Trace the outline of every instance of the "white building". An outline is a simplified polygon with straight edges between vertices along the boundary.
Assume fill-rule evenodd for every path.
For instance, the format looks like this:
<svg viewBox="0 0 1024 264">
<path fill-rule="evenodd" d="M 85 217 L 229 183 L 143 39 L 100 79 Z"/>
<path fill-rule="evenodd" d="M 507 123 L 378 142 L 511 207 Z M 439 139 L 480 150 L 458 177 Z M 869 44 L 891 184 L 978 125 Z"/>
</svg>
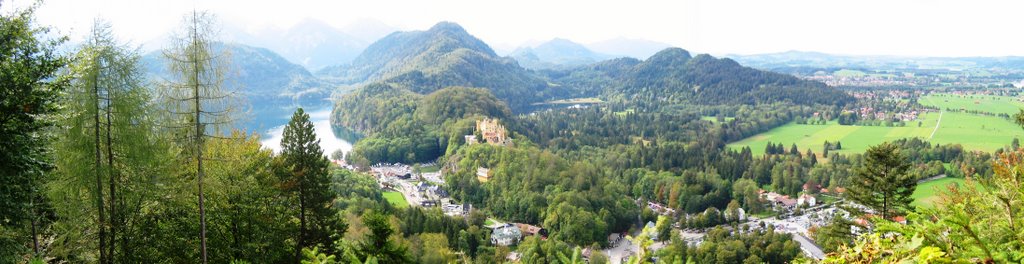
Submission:
<svg viewBox="0 0 1024 264">
<path fill-rule="evenodd" d="M 806 194 L 801 194 L 803 195 L 800 195 L 797 201 L 797 204 L 800 205 L 806 204 L 809 206 L 815 206 L 816 204 L 816 199 L 814 196 Z"/>
</svg>

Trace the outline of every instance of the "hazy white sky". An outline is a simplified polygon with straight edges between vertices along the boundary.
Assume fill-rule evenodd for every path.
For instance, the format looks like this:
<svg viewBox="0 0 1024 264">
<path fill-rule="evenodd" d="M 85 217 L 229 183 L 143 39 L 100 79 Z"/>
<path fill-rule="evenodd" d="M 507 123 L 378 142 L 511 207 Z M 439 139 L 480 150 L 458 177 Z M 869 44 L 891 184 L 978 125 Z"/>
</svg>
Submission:
<svg viewBox="0 0 1024 264">
<path fill-rule="evenodd" d="M 560 37 L 583 43 L 588 43 L 619 37 L 646 39 L 667 43 L 699 53 L 724 54 L 728 53 L 747 54 L 795 50 L 847 54 L 950 56 L 989 56 L 1024 55 L 1024 36 L 1021 32 L 1024 1 L 962 0 L 773 0 L 593 1 L 527 0 L 505 1 L 459 0 L 454 1 L 396 0 L 328 1 L 302 0 L 183 0 L 47 0 L 38 12 L 39 20 L 77 38 L 87 31 L 94 17 L 101 16 L 112 23 L 116 33 L 137 43 L 145 43 L 173 29 L 185 14 L 193 9 L 212 10 L 225 22 L 243 24 L 254 29 L 265 27 L 287 27 L 305 18 L 318 19 L 339 28 L 359 19 L 374 19 L 405 30 L 425 29 L 439 21 L 456 21 L 474 35 L 493 45 L 508 46 Z M 1 0 L 3 9 L 30 4 L 30 0 Z"/>
</svg>

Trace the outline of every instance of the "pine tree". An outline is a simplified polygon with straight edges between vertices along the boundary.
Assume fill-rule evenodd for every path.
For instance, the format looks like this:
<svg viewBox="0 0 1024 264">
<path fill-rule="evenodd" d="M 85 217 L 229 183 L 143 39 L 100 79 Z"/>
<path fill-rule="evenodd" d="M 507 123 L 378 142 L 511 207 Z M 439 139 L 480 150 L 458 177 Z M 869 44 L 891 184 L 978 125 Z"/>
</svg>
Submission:
<svg viewBox="0 0 1024 264">
<path fill-rule="evenodd" d="M 868 149 L 864 156 L 864 162 L 855 172 L 848 189 L 848 197 L 852 200 L 873 210 L 887 220 L 901 214 L 910 208 L 910 204 L 913 200 L 911 196 L 916 188 L 917 183 L 913 176 L 908 173 L 910 165 L 900 153 L 898 147 L 890 142 L 886 142 Z M 852 209 L 856 213 L 862 214 L 866 213 L 858 210 Z"/>
<path fill-rule="evenodd" d="M 282 149 L 281 157 L 288 171 L 285 177 L 290 186 L 289 191 L 296 193 L 299 211 L 300 230 L 297 240 L 296 258 L 301 258 L 301 249 L 317 246 L 324 248 L 331 248 L 331 236 L 344 233 L 345 227 L 336 217 L 331 205 L 336 195 L 330 189 L 330 176 L 328 169 L 330 163 L 320 147 L 311 121 L 303 109 L 299 107 L 293 115 L 289 123 L 284 129 L 281 143 Z"/>
</svg>

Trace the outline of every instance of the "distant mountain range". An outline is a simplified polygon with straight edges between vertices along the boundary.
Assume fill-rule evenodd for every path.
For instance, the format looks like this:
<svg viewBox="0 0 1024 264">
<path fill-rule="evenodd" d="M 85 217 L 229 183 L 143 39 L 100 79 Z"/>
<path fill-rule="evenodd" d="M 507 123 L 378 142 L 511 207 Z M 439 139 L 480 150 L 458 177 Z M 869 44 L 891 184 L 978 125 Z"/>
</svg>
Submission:
<svg viewBox="0 0 1024 264">
<path fill-rule="evenodd" d="M 529 110 L 536 103 L 557 99 L 605 95 L 614 96 L 653 96 L 704 104 L 735 103 L 748 104 L 784 100 L 802 104 L 841 104 L 849 99 L 845 94 L 817 82 L 801 80 L 792 76 L 747 68 L 730 59 L 717 59 L 708 55 L 693 56 L 681 48 L 666 48 L 643 60 L 628 57 L 612 59 L 611 55 L 590 50 L 586 46 L 563 39 L 557 39 L 517 52 L 515 58 L 498 56 L 490 46 L 467 32 L 458 23 L 442 22 L 424 31 L 394 32 L 370 44 L 348 63 L 340 63 L 312 73 L 306 68 L 267 48 L 238 44 L 221 44 L 216 47 L 230 51 L 233 68 L 225 85 L 237 88 L 251 105 L 257 120 L 247 124 L 248 129 L 258 127 L 262 115 L 280 115 L 281 110 L 300 106 L 317 108 L 330 105 L 331 94 L 339 87 L 361 87 L 376 83 L 419 94 L 428 94 L 446 87 L 456 86 L 484 88 L 515 111 Z M 351 36 L 314 21 L 297 24 L 280 38 L 301 43 L 321 43 L 296 46 L 292 54 L 328 52 L 315 47 L 333 43 L 355 44 Z M 151 76 L 155 81 L 167 76 L 160 51 L 154 51 L 143 57 Z M 339 62 L 345 56 L 333 53 Z"/>
<path fill-rule="evenodd" d="M 300 106 L 311 108 L 322 108 L 330 105 L 329 98 L 335 86 L 321 80 L 299 65 L 292 63 L 268 49 L 238 44 L 227 44 L 219 43 L 213 47 L 219 50 L 225 50 L 230 58 L 230 63 L 224 85 L 226 89 L 239 92 L 249 111 L 250 109 L 255 120 L 242 120 L 244 127 L 249 129 L 268 128 L 270 122 L 263 121 L 274 120 L 282 109 L 293 109 Z M 143 62 L 151 79 L 158 82 L 171 78 L 161 51 L 154 51 L 143 55 Z"/>
<path fill-rule="evenodd" d="M 428 94 L 444 87 L 457 86 L 485 88 L 505 102 L 515 111 L 523 111 L 535 103 L 571 97 L 604 95 L 647 96 L 663 97 L 695 103 L 756 103 L 778 101 L 789 101 L 801 104 L 842 104 L 850 100 L 849 96 L 819 82 L 805 81 L 792 76 L 744 67 L 730 59 L 717 59 L 708 55 L 691 56 L 687 51 L 677 48 L 664 49 L 646 60 L 627 58 L 599 61 L 602 55 L 570 41 L 556 39 L 516 54 L 554 61 L 577 64 L 542 70 L 527 70 L 522 65 L 527 63 L 507 57 L 499 57 L 487 44 L 471 35 L 456 23 L 442 22 L 425 31 L 414 31 L 394 33 L 372 44 L 349 65 L 329 67 L 315 73 L 323 79 L 358 86 L 379 83 L 420 94 Z"/>
<path fill-rule="evenodd" d="M 237 26 L 228 26 L 225 31 L 225 40 L 232 42 L 267 48 L 276 52 L 293 63 L 297 64 L 312 70 L 317 70 L 327 66 L 349 63 L 355 58 L 371 43 L 397 30 L 376 20 L 361 20 L 343 28 L 339 29 L 317 20 L 306 19 L 286 29 L 267 29 L 256 32 L 249 32 Z"/>
<path fill-rule="evenodd" d="M 957 71 L 971 69 L 1011 69 L 1024 70 L 1024 57 L 918 57 L 867 55 L 838 55 L 815 52 L 793 51 L 788 52 L 748 55 L 725 55 L 745 65 L 761 69 L 776 70 L 782 72 L 789 72 L 797 68 L 843 68 L 881 70 L 910 69 L 937 69 Z"/>
<path fill-rule="evenodd" d="M 563 67 L 571 67 L 594 63 L 600 61 L 613 58 L 615 56 L 594 52 L 583 45 L 566 39 L 557 38 L 533 47 L 522 47 L 511 53 L 510 56 L 516 59 L 521 66 L 530 69 L 551 69 Z"/>
</svg>

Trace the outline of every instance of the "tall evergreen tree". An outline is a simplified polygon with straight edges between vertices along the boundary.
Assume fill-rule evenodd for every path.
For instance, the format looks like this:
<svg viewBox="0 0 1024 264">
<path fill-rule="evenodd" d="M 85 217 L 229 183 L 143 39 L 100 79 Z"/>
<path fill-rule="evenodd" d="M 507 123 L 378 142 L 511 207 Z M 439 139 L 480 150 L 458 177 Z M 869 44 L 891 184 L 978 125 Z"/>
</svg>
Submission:
<svg viewBox="0 0 1024 264">
<path fill-rule="evenodd" d="M 46 142 L 50 139 L 47 128 L 51 127 L 53 118 L 59 111 L 56 103 L 60 94 L 67 84 L 66 79 L 57 73 L 68 60 L 55 51 L 66 38 L 44 39 L 50 34 L 48 29 L 34 25 L 34 7 L 0 15 L 0 49 L 0 263 L 12 263 L 20 260 L 29 243 L 38 254 L 37 227 L 38 223 L 35 211 L 41 201 L 39 191 L 43 176 L 51 166 Z"/>
<path fill-rule="evenodd" d="M 362 261 L 373 258 L 378 260 L 381 263 L 412 263 L 413 259 L 406 247 L 391 240 L 390 237 L 395 231 L 389 222 L 388 216 L 378 212 L 369 211 L 362 216 L 362 220 L 364 224 L 370 231 L 362 241 L 356 245 L 355 254 L 358 259 L 355 261 Z"/>
<path fill-rule="evenodd" d="M 913 176 L 907 172 L 911 166 L 900 153 L 898 146 L 889 142 L 886 142 L 869 148 L 865 154 L 863 164 L 856 169 L 849 186 L 847 196 L 852 200 L 873 210 L 887 220 L 899 215 L 911 208 L 910 204 L 913 200 L 911 196 L 916 188 L 917 183 Z M 860 214 L 866 213 L 859 210 L 851 210 Z"/>
<path fill-rule="evenodd" d="M 281 157 L 288 171 L 285 177 L 290 191 L 296 194 L 298 203 L 300 228 L 297 240 L 296 258 L 301 259 L 301 248 L 311 248 L 317 246 L 321 248 L 331 248 L 332 236 L 343 233 L 346 228 L 339 220 L 331 204 L 336 195 L 330 189 L 329 161 L 320 147 L 311 121 L 303 109 L 299 107 L 293 115 L 283 132 Z"/>
<path fill-rule="evenodd" d="M 179 124 L 175 125 L 180 145 L 185 146 L 183 150 L 184 160 L 188 160 L 190 169 L 187 176 L 196 178 L 199 216 L 201 263 L 207 263 L 207 239 L 204 182 L 205 173 L 203 164 L 205 160 L 203 152 L 206 139 L 219 132 L 220 127 L 230 123 L 232 116 L 232 94 L 223 90 L 224 77 L 228 68 L 228 54 L 222 49 L 214 49 L 214 17 L 211 13 L 195 11 L 185 17 L 182 23 L 182 31 L 177 33 L 172 39 L 172 47 L 164 51 L 164 56 L 168 63 L 168 72 L 173 76 L 162 91 L 168 103 L 168 111 Z"/>
</svg>

